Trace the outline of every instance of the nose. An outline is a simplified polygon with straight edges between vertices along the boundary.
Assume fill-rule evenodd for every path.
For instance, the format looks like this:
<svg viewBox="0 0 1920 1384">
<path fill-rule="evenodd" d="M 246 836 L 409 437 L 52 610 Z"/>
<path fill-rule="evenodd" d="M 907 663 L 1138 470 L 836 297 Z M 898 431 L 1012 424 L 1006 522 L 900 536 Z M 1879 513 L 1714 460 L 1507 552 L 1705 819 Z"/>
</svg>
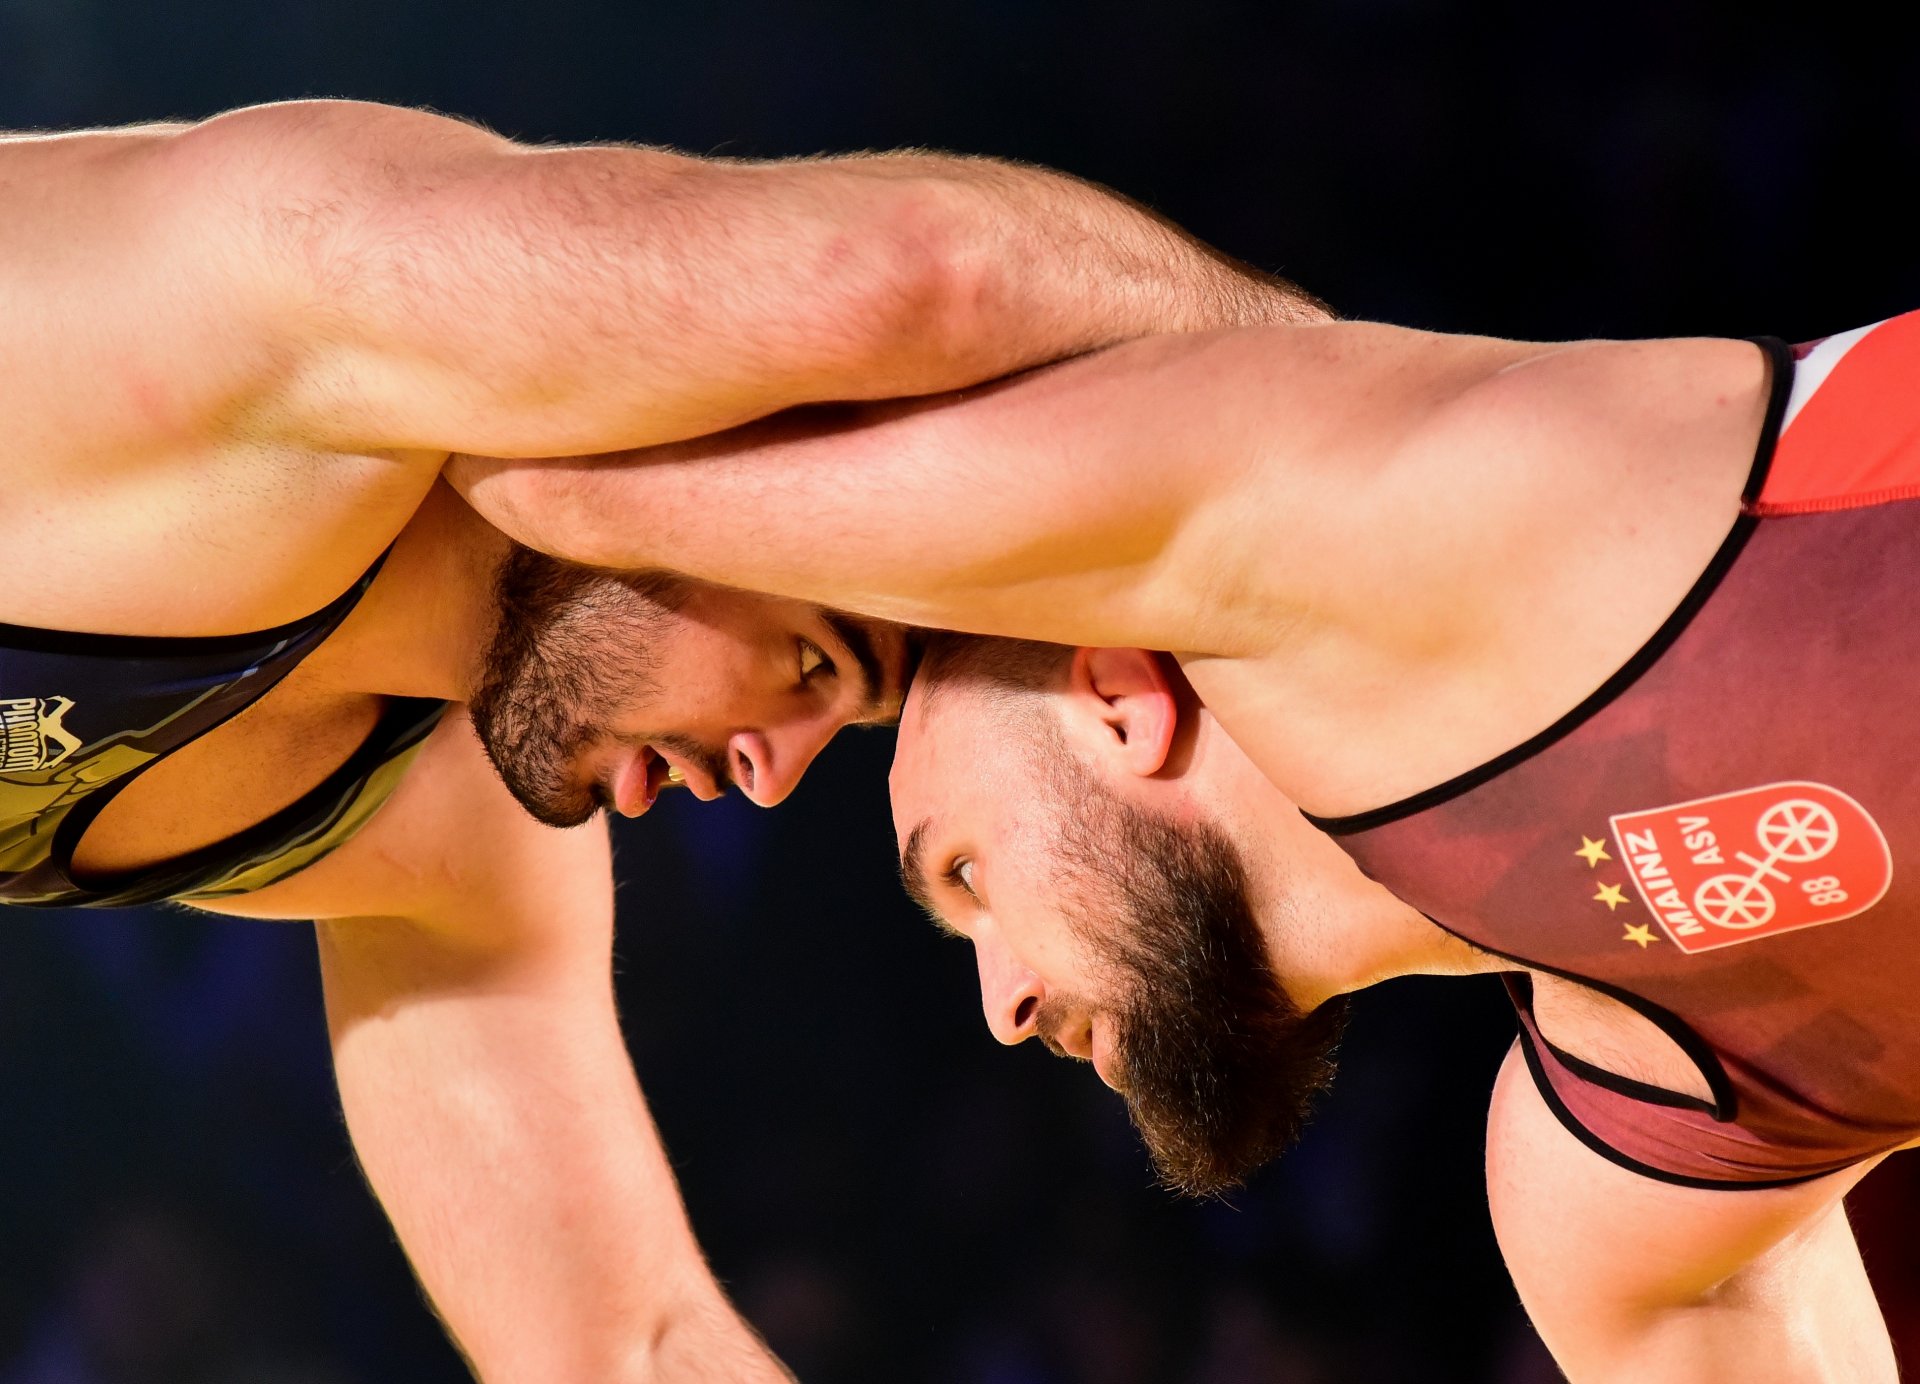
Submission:
<svg viewBox="0 0 1920 1384">
<path fill-rule="evenodd" d="M 989 935 L 976 935 L 974 941 L 984 1015 L 992 1036 L 1003 1044 L 1014 1045 L 1034 1036 L 1037 1031 L 1037 1016 L 1046 989 L 1036 974 L 1020 963 Z"/>
<path fill-rule="evenodd" d="M 813 761 L 839 727 L 840 722 L 826 717 L 816 717 L 763 729 L 742 730 L 732 734 L 727 743 L 728 768 L 735 783 L 749 800 L 763 807 L 775 806 L 789 796 Z"/>
</svg>

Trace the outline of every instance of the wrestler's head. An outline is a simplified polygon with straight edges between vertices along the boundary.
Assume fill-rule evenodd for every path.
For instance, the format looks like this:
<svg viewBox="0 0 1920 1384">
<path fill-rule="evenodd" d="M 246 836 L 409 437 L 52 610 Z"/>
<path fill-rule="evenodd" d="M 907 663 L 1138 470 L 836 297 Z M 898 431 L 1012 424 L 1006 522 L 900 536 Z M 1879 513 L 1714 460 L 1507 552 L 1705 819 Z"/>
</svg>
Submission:
<svg viewBox="0 0 1920 1384">
<path fill-rule="evenodd" d="M 1037 1036 L 1055 1053 L 1088 1059 L 1125 1101 L 1164 1182 L 1201 1195 L 1233 1186 L 1295 1140 L 1313 1099 L 1327 1084 L 1346 1007 L 1337 997 L 1303 1013 L 1274 971 L 1275 939 L 1310 931 L 1313 890 L 1287 888 L 1290 839 L 1249 867 L 1247 829 L 1222 815 L 1255 771 L 1215 732 L 1207 745 L 1196 742 L 1197 703 L 1170 659 L 1137 650 L 1093 650 L 943 635 L 930 640 L 902 718 L 891 788 L 906 884 L 941 926 L 973 941 L 989 1028 L 1004 1043 Z M 1298 834 L 1311 869 L 1323 840 L 1282 799 L 1258 829 Z M 1244 800 L 1265 807 L 1263 779 Z"/>
<path fill-rule="evenodd" d="M 900 629 L 797 602 L 750 594 L 663 574 L 614 574 L 569 564 L 517 547 L 502 562 L 496 580 L 497 622 L 470 700 L 473 721 L 488 754 L 512 793 L 536 818 L 554 825 L 577 825 L 603 806 L 638 816 L 670 782 L 683 784 L 702 798 L 718 796 L 731 784 L 762 806 L 784 799 L 822 746 L 843 725 L 894 720 L 904 687 L 906 641 Z"/>
</svg>

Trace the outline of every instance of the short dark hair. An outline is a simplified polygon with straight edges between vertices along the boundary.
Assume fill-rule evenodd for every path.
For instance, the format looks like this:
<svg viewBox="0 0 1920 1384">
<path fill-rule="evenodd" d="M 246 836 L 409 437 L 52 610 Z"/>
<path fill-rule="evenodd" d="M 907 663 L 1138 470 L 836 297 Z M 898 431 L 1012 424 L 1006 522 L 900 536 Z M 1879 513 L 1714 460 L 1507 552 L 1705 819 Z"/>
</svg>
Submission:
<svg viewBox="0 0 1920 1384">
<path fill-rule="evenodd" d="M 928 637 L 916 675 L 916 682 L 924 680 L 923 704 L 930 706 L 938 694 L 955 687 L 971 687 L 997 694 L 1037 694 L 1059 686 L 1073 654 L 1073 647 L 1037 641 L 936 631 Z"/>
</svg>

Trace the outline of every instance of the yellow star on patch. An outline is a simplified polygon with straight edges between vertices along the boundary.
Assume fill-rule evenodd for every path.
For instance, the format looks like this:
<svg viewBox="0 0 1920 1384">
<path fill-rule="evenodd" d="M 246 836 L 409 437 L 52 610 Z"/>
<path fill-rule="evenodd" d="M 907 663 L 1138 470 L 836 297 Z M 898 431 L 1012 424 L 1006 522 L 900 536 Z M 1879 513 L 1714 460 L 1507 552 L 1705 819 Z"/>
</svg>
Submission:
<svg viewBox="0 0 1920 1384">
<path fill-rule="evenodd" d="M 1573 853 L 1586 859 L 1590 866 L 1596 868 L 1599 862 L 1612 859 L 1602 841 L 1591 839 L 1582 834 L 1582 847 Z"/>
<path fill-rule="evenodd" d="M 1610 884 L 1601 885 L 1599 890 L 1593 898 L 1597 901 L 1605 903 L 1609 908 L 1610 912 L 1627 902 L 1621 886 Z"/>
<path fill-rule="evenodd" d="M 1650 944 L 1659 940 L 1651 931 L 1649 926 L 1642 924 L 1629 926 L 1625 929 L 1624 940 L 1636 943 L 1643 950 Z"/>
</svg>

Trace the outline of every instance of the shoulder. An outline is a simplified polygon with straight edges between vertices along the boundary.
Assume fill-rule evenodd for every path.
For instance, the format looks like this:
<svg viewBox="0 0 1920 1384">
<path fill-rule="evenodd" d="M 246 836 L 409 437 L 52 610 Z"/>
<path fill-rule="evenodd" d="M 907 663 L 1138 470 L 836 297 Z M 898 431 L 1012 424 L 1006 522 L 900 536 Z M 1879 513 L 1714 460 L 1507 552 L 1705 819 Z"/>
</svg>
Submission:
<svg viewBox="0 0 1920 1384">
<path fill-rule="evenodd" d="M 1894 1372 L 1881 1320 L 1841 1200 L 1878 1159 L 1790 1187 L 1710 1191 L 1661 1183 L 1620 1168 L 1578 1142 L 1549 1112 L 1512 1054 L 1495 1088 L 1487 1151 L 1489 1200 L 1502 1250 L 1528 1313 L 1558 1362 L 1571 1378 L 1599 1381 L 1690 1381 L 1702 1378 L 1893 1379 Z"/>
<path fill-rule="evenodd" d="M 1548 1109 L 1515 1049 L 1502 1068 L 1491 1106 L 1487 1145 L 1488 1199 L 1504 1256 L 1531 1315 L 1562 1360 L 1607 1356 L 1615 1343 L 1645 1332 L 1663 1313 L 1700 1304 L 1729 1281 L 1826 1243 L 1815 1233 L 1877 1159 L 1831 1175 L 1784 1187 L 1709 1189 L 1674 1185 L 1637 1174 L 1606 1159 L 1573 1136 Z"/>
<path fill-rule="evenodd" d="M 1554 722 L 1642 647 L 1706 567 L 1736 519 L 1768 401 L 1764 354 L 1739 341 L 1522 343 L 1344 326 L 1296 330 L 1275 355 L 1285 380 L 1244 371 L 1241 410 L 1258 409 L 1243 467 L 1213 498 L 1194 565 L 1234 563 L 1208 590 L 1232 590 L 1250 617 L 1241 680 L 1270 702 L 1284 692 L 1290 717 L 1288 736 L 1238 707 L 1217 706 L 1236 734 L 1270 742 L 1256 752 L 1264 767 L 1313 813 L 1339 817 L 1398 800 L 1485 762 Z"/>
<path fill-rule="evenodd" d="M 455 124 L 386 108 L 327 103 L 241 111 L 203 123 L 0 141 L 0 181 L 10 207 L 0 231 L 0 423 L 9 439 L 0 466 L 10 503 L 0 517 L 0 548 L 38 580 L 12 589 L 0 618 L 14 623 L 131 634 L 225 634 L 277 624 L 304 614 L 343 589 L 400 529 L 432 482 L 440 457 L 382 450 L 369 438 L 363 454 L 307 441 L 284 402 L 305 368 L 305 339 L 322 335 L 309 265 L 295 252 L 299 226 L 329 200 L 324 181 L 311 173 L 350 146 L 361 163 L 381 156 L 377 129 Z M 195 574 L 214 569 L 248 572 L 251 581 L 209 584 Z"/>
</svg>

